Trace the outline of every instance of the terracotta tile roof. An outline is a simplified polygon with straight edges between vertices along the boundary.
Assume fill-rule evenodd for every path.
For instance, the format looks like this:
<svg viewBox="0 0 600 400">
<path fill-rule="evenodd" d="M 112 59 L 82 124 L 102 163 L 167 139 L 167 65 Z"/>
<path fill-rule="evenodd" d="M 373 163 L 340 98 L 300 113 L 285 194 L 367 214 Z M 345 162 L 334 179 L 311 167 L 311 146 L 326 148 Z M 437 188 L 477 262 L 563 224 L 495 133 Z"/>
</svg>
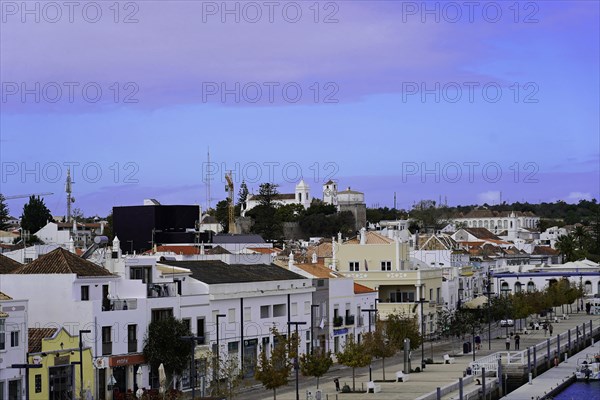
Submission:
<svg viewBox="0 0 600 400">
<path fill-rule="evenodd" d="M 295 200 L 296 196 L 295 193 L 283 193 L 272 196 L 273 201 L 274 200 Z M 256 195 L 248 195 L 247 199 L 252 201 L 255 197 L 259 197 Z"/>
<path fill-rule="evenodd" d="M 21 267 L 22 267 L 22 264 L 16 261 L 12 260 L 12 259 L 1 254 L 0 255 L 0 274 L 7 274 L 12 273 Z"/>
<path fill-rule="evenodd" d="M 333 255 L 332 245 L 331 241 L 327 242 L 322 242 L 315 246 L 312 246 L 308 248 L 306 253 L 308 257 L 312 257 L 313 252 L 314 254 L 315 252 L 318 258 L 332 257 Z"/>
<path fill-rule="evenodd" d="M 42 351 L 42 339 L 50 338 L 57 332 L 58 328 L 28 328 L 28 353 L 38 353 Z"/>
<path fill-rule="evenodd" d="M 519 211 L 494 211 L 484 208 L 479 209 L 475 209 L 465 214 L 460 214 L 455 218 L 509 218 L 513 213 L 515 217 L 537 217 L 533 212 L 527 211 L 523 212 Z"/>
<path fill-rule="evenodd" d="M 377 291 L 366 286 L 354 282 L 354 293 L 357 294 L 372 293 Z"/>
<path fill-rule="evenodd" d="M 90 261 L 83 259 L 63 248 L 58 248 L 42 256 L 28 264 L 24 265 L 14 272 L 16 274 L 75 274 L 79 277 L 115 276 L 108 271 L 108 270 Z"/>
<path fill-rule="evenodd" d="M 3 300 L 12 300 L 12 298 L 4 293 L 2 292 L 0 292 L 0 301 Z"/>
<path fill-rule="evenodd" d="M 176 254 L 191 255 L 195 255 L 200 254 L 199 248 L 192 246 L 187 246 L 167 245 L 157 246 L 157 252 L 171 252 Z"/>
<path fill-rule="evenodd" d="M 326 279 L 330 278 L 334 278 L 340 276 L 333 271 L 321 264 L 303 263 L 296 263 L 295 266 L 312 275 L 318 278 Z"/>
<path fill-rule="evenodd" d="M 266 254 L 270 254 L 277 253 L 281 252 L 281 249 L 277 248 L 266 248 L 254 247 L 250 247 L 246 249 L 253 251 L 257 253 Z"/>
<path fill-rule="evenodd" d="M 534 255 L 560 255 L 559 251 L 556 250 L 548 246 L 536 246 L 531 254 Z"/>
<path fill-rule="evenodd" d="M 487 229 L 479 227 L 475 228 L 476 227 L 469 227 L 465 228 L 462 228 L 466 231 L 479 239 L 485 239 L 502 240 Z"/>
<path fill-rule="evenodd" d="M 394 243 L 394 241 L 380 234 L 370 231 L 366 231 L 366 245 L 373 244 L 390 244 Z M 360 244 L 360 237 L 356 237 L 345 242 L 348 244 Z"/>
</svg>

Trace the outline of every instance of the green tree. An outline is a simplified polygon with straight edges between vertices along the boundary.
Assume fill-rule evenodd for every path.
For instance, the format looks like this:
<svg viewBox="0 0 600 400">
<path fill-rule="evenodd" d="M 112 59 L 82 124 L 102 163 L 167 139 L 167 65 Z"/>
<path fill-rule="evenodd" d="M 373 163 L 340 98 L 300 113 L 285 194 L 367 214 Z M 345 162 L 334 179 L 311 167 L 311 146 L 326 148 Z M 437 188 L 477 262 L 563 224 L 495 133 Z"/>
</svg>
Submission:
<svg viewBox="0 0 600 400">
<path fill-rule="evenodd" d="M 146 361 L 153 369 L 157 368 L 163 363 L 167 377 L 167 381 L 171 381 L 174 375 L 180 375 L 184 369 L 188 367 L 192 350 L 189 341 L 182 340 L 181 337 L 191 335 L 188 324 L 171 316 L 167 318 L 153 321 L 149 324 L 144 343 L 143 354 Z"/>
<path fill-rule="evenodd" d="M 280 222 L 295 222 L 299 220 L 301 216 L 304 211 L 304 207 L 299 204 L 289 204 L 285 205 L 282 205 L 276 208 L 276 219 Z"/>
<path fill-rule="evenodd" d="M 224 397 L 230 400 L 235 399 L 239 393 L 239 390 L 243 383 L 243 371 L 239 371 L 239 359 L 234 356 L 228 356 L 219 360 L 219 370 L 215 371 L 208 369 L 203 371 L 205 376 L 218 376 L 219 381 L 219 385 L 211 385 L 211 395 L 218 399 Z M 204 365 L 208 366 L 210 364 L 207 360 L 214 360 L 213 367 L 216 368 L 216 357 L 214 353 L 205 354 L 205 360 Z"/>
<path fill-rule="evenodd" d="M 9 226 L 8 226 L 7 222 L 9 218 L 9 210 L 7 205 L 6 204 L 6 200 L 4 196 L 0 193 L 0 230 L 7 230 Z"/>
<path fill-rule="evenodd" d="M 246 202 L 249 192 L 248 188 L 245 182 L 246 181 L 242 181 L 238 194 L 238 200 L 237 205 L 241 205 L 245 202 Z"/>
<path fill-rule="evenodd" d="M 317 381 L 317 390 L 319 387 L 319 379 L 327 373 L 333 364 L 332 355 L 330 351 L 326 352 L 320 348 L 316 348 L 312 353 L 305 353 L 300 356 L 300 371 L 303 376 L 316 377 Z"/>
<path fill-rule="evenodd" d="M 391 341 L 387 335 L 385 323 L 378 319 L 375 325 L 375 331 L 365 334 L 364 339 L 366 346 L 372 357 L 378 358 L 382 358 L 382 368 L 383 380 L 386 381 L 385 370 L 385 359 L 394 356 L 398 349 L 395 342 Z"/>
<path fill-rule="evenodd" d="M 390 340 L 397 349 L 403 348 L 404 344 L 404 339 L 410 339 L 411 349 L 415 349 L 420 346 L 422 339 L 418 325 L 418 320 L 416 316 L 410 316 L 406 314 L 392 313 L 387 315 L 386 324 L 386 331 Z"/>
<path fill-rule="evenodd" d="M 38 196 L 30 196 L 28 203 L 24 205 L 21 220 L 21 226 L 23 230 L 27 230 L 32 234 L 36 232 L 43 227 L 49 222 L 52 221 L 52 216 L 50 211 L 46 206 L 43 200 Z"/>
<path fill-rule="evenodd" d="M 268 240 L 277 240 L 281 239 L 283 232 L 282 228 L 283 226 L 282 221 L 277 218 L 276 213 L 278 206 L 276 202 L 278 194 L 277 189 L 278 185 L 270 183 L 264 183 L 260 185 L 259 194 L 255 196 L 260 203 L 246 214 L 254 220 L 254 224 L 252 227 L 252 232 L 259 234 L 264 238 Z"/>
<path fill-rule="evenodd" d="M 256 196 L 258 200 L 260 205 L 266 206 L 273 207 L 275 206 L 274 202 L 279 194 L 278 189 L 279 185 L 271 183 L 262 183 L 259 188 L 259 192 Z"/>
<path fill-rule="evenodd" d="M 276 400 L 276 391 L 279 387 L 287 385 L 292 366 L 290 359 L 290 345 L 289 341 L 274 328 L 271 331 L 274 337 L 275 344 L 271 352 L 270 358 L 267 357 L 266 348 L 263 347 L 260 353 L 259 362 L 256 368 L 255 379 L 261 382 L 265 389 L 269 390 L 273 390 L 273 399 Z"/>
<path fill-rule="evenodd" d="M 343 348 L 342 352 L 336 354 L 339 363 L 348 367 L 352 368 L 352 373 L 353 391 L 355 391 L 355 369 L 367 366 L 371 363 L 372 357 L 364 342 L 359 343 L 355 342 L 354 337 L 349 335 Z"/>
</svg>

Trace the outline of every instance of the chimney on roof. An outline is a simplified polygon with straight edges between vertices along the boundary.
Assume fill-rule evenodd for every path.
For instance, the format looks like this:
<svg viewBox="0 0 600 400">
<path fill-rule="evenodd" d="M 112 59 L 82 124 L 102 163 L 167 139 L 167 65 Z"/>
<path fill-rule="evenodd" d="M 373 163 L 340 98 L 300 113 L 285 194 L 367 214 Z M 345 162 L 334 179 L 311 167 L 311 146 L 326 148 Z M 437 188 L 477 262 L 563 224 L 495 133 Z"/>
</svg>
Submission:
<svg viewBox="0 0 600 400">
<path fill-rule="evenodd" d="M 294 256 L 293 252 L 290 252 L 288 264 L 288 269 L 291 270 L 294 266 Z"/>
<path fill-rule="evenodd" d="M 366 230 L 364 227 L 360 229 L 360 245 L 365 245 L 366 243 Z"/>
<path fill-rule="evenodd" d="M 317 256 L 316 252 L 313 252 L 312 255 L 312 263 L 315 264 L 317 263 Z"/>
</svg>

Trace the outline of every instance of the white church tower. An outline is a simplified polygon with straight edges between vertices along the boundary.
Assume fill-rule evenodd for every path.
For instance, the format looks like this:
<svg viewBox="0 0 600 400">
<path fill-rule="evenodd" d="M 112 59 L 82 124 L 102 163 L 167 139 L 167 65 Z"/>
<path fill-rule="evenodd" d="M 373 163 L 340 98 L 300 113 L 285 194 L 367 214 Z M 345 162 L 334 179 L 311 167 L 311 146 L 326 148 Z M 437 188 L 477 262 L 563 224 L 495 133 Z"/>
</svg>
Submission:
<svg viewBox="0 0 600 400">
<path fill-rule="evenodd" d="M 296 203 L 304 206 L 304 209 L 309 208 L 312 200 L 310 196 L 310 189 L 309 185 L 305 183 L 303 179 L 296 185 L 295 192 Z"/>
<path fill-rule="evenodd" d="M 323 186 L 323 202 L 327 204 L 331 204 L 337 206 L 337 194 L 338 192 L 337 183 L 332 180 L 327 181 Z"/>
</svg>

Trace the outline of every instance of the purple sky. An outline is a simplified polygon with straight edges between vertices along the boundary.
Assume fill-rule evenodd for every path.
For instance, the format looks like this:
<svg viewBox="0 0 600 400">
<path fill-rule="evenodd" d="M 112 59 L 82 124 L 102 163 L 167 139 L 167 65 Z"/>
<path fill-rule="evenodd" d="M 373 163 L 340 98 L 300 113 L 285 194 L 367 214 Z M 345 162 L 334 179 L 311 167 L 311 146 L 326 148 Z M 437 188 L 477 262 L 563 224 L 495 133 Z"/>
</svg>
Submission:
<svg viewBox="0 0 600 400">
<path fill-rule="evenodd" d="M 150 1 L 81 3 L 72 10 L 51 8 L 44 2 L 28 2 L 29 14 L 21 2 L 2 2 L 0 30 L 0 155 L 1 161 L 0 192 L 8 196 L 36 192 L 55 192 L 45 200 L 55 214 L 65 214 L 64 184 L 67 164 L 74 165 L 76 205 L 87 214 L 105 215 L 113 205 L 139 204 L 149 196 L 166 203 L 207 203 L 204 174 L 212 172 L 212 204 L 225 197 L 222 174 L 232 168 L 238 185 L 244 177 L 251 189 L 268 180 L 280 183 L 283 191 L 291 190 L 296 179 L 303 176 L 318 197 L 324 179 L 336 178 L 341 188 L 349 186 L 365 192 L 368 205 L 392 206 L 395 191 L 399 207 L 406 208 L 422 198 L 447 198 L 449 204 L 493 203 L 499 200 L 535 202 L 600 197 L 599 4 L 591 1 L 496 2 L 478 2 L 473 10 L 468 2 L 353 1 L 317 2 L 275 2 L 272 9 L 263 2 Z M 11 214 L 19 215 L 24 201 L 10 200 Z M 213 165 L 206 165 L 209 146 Z"/>
</svg>

